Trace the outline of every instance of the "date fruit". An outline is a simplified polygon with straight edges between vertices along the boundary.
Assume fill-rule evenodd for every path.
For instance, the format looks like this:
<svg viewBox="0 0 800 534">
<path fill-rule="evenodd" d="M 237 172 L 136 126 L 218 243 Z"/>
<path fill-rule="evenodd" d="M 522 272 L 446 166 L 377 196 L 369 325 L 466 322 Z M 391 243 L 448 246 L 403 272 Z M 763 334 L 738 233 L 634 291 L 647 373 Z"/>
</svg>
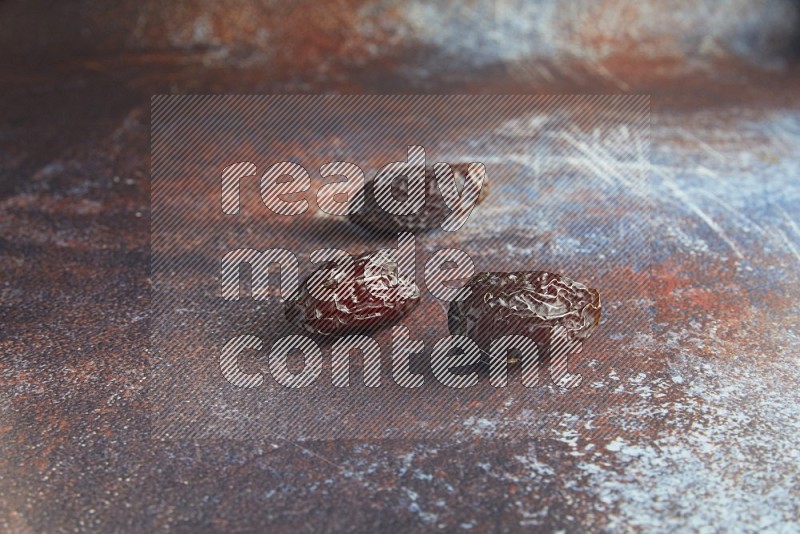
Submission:
<svg viewBox="0 0 800 534">
<path fill-rule="evenodd" d="M 398 269 L 388 252 L 383 250 L 375 253 L 364 255 L 353 260 L 352 270 L 333 261 L 323 265 L 301 283 L 298 296 L 285 303 L 285 314 L 288 320 L 313 334 L 326 336 L 368 331 L 391 324 L 405 315 L 420 302 L 420 290 L 416 284 L 398 275 Z M 325 292 L 324 298 L 315 298 L 323 295 L 309 287 L 311 283 Z M 376 268 L 368 272 L 367 267 L 371 259 Z"/>
<path fill-rule="evenodd" d="M 365 184 L 364 206 L 359 210 L 349 215 L 349 221 L 371 232 L 381 234 L 396 234 L 400 232 L 418 233 L 434 229 L 441 226 L 451 211 L 438 187 L 436 176 L 432 168 L 426 168 L 424 194 L 425 202 L 422 208 L 416 212 L 406 215 L 393 214 L 384 210 L 375 199 L 372 179 Z M 398 179 L 392 185 L 391 191 L 393 196 L 401 202 L 408 198 L 408 179 Z M 469 167 L 468 163 L 451 164 L 456 182 L 460 189 L 468 178 Z M 475 204 L 481 203 L 488 194 L 488 184 L 485 178 Z"/>
<path fill-rule="evenodd" d="M 524 335 L 536 342 L 540 347 L 547 348 L 553 328 L 562 327 L 570 341 L 587 338 L 600 319 L 601 309 L 599 292 L 564 276 L 542 271 L 524 272 L 482 272 L 475 275 L 464 287 L 471 289 L 471 294 L 464 300 L 451 302 L 448 317 L 450 334 L 468 336 L 487 352 L 492 339 L 511 334 Z"/>
</svg>

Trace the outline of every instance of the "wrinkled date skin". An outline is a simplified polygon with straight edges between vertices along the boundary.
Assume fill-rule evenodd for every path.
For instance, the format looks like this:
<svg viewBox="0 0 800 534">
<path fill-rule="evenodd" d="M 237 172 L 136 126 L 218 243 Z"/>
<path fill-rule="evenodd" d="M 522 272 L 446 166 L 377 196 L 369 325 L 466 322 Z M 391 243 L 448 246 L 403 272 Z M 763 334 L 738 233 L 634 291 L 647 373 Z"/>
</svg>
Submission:
<svg viewBox="0 0 800 534">
<path fill-rule="evenodd" d="M 542 271 L 504 273 L 500 272 L 482 272 L 474 276 L 466 285 L 471 291 L 470 296 L 461 301 L 452 301 L 447 318 L 450 334 L 471 337 L 483 351 L 488 351 L 492 339 L 511 334 L 526 335 L 546 350 L 549 345 L 553 328 L 563 327 L 568 338 L 574 340 L 587 338 L 600 319 L 601 311 L 599 292 L 567 277 Z"/>
<path fill-rule="evenodd" d="M 386 211 L 375 200 L 373 182 L 369 180 L 365 185 L 365 197 L 364 206 L 356 212 L 349 215 L 349 221 L 373 233 L 382 234 L 396 234 L 400 232 L 407 232 L 416 233 L 428 231 L 440 227 L 450 212 L 450 208 L 446 204 L 437 184 L 437 180 L 433 168 L 427 168 L 425 182 L 425 204 L 418 212 L 406 215 L 393 214 Z M 408 197 L 408 185 L 407 180 L 396 180 L 391 189 L 393 197 L 401 202 Z M 465 163 L 451 165 L 457 182 L 462 185 L 467 178 L 469 164 Z M 481 203 L 488 194 L 488 184 L 485 178 L 476 203 Z"/>
<path fill-rule="evenodd" d="M 298 297 L 286 302 L 285 311 L 287 319 L 312 334 L 326 336 L 369 331 L 391 324 L 404 316 L 418 304 L 420 299 L 420 290 L 413 282 L 398 276 L 396 264 L 390 261 L 383 251 L 354 259 L 352 270 L 332 262 L 322 266 L 302 282 Z M 328 292 L 324 299 L 315 298 L 308 286 L 315 274 L 322 277 L 316 282 Z M 371 258 L 380 267 L 377 273 L 367 276 L 366 269 Z"/>
</svg>

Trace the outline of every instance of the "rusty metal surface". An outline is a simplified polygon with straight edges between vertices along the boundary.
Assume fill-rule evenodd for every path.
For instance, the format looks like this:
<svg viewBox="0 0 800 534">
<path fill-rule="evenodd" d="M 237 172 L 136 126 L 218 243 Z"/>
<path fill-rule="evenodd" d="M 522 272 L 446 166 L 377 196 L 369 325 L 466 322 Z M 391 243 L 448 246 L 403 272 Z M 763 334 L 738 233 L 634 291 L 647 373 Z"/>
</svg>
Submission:
<svg viewBox="0 0 800 534">
<path fill-rule="evenodd" d="M 434 530 L 510 531 L 535 528 L 551 531 L 730 530 L 792 531 L 798 528 L 800 403 L 797 386 L 800 261 L 800 72 L 790 60 L 777 69 L 762 70 L 740 57 L 717 58 L 697 72 L 662 73 L 679 60 L 663 55 L 606 60 L 614 76 L 592 73 L 576 58 L 572 76 L 521 77 L 518 70 L 478 64 L 446 75 L 413 73 L 416 55 L 365 59 L 363 66 L 335 65 L 328 74 L 315 70 L 313 57 L 272 70 L 223 61 L 209 65 L 207 50 L 144 52 L 130 49 L 93 57 L 77 56 L 32 65 L 16 59 L 1 68 L 5 96 L 0 102 L 0 258 L 0 374 L 2 378 L 0 438 L 0 527 L 10 531 L 115 530 L 245 531 Z M 650 271 L 652 294 L 631 297 L 649 299 L 652 329 L 620 336 L 617 349 L 600 357 L 598 394 L 618 408 L 613 419 L 592 422 L 615 428 L 608 438 L 575 420 L 549 439 L 496 439 L 489 424 L 475 421 L 470 435 L 454 440 L 364 440 L 188 443 L 151 441 L 143 392 L 148 376 L 150 311 L 149 250 L 149 96 L 166 92 L 555 92 L 620 91 L 620 80 L 630 92 L 651 93 L 655 243 Z M 549 235 L 542 247 L 564 246 L 558 235 Z M 307 52 L 334 46 L 318 40 Z M 492 236 L 504 245 L 514 237 Z"/>
</svg>

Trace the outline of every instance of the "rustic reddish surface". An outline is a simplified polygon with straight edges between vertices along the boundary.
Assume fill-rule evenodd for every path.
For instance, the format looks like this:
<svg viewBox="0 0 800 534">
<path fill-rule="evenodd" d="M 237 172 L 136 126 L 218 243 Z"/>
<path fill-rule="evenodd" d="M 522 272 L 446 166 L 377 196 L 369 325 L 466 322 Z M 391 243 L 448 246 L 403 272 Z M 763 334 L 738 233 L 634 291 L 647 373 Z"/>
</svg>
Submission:
<svg viewBox="0 0 800 534">
<path fill-rule="evenodd" d="M 800 74 L 790 55 L 781 67 L 766 70 L 729 54 L 707 59 L 697 73 L 684 70 L 684 56 L 623 54 L 624 41 L 602 63 L 614 76 L 595 73 L 582 58 L 553 60 L 559 67 L 549 81 L 519 74 L 519 65 L 486 65 L 448 70 L 446 76 L 413 73 L 420 51 L 352 54 L 319 70 L 320 56 L 341 50 L 336 32 L 316 32 L 320 19 L 269 67 L 238 64 L 232 52 L 219 61 L 172 25 L 144 25 L 136 46 L 127 48 L 104 22 L 129 25 L 125 15 L 104 16 L 90 4 L 82 21 L 102 34 L 107 53 L 93 53 L 78 30 L 66 27 L 53 39 L 77 53 L 66 58 L 38 41 L 67 9 L 60 6 L 52 16 L 41 6 L 25 14 L 16 2 L 1 6 L 19 22 L 9 35 L 23 40 L 2 66 L 4 97 L 0 102 L 0 281 L 0 373 L 3 415 L 0 431 L 0 527 L 13 531 L 99 530 L 345 530 L 465 528 L 496 532 L 534 527 L 580 531 L 752 525 L 756 528 L 797 529 L 799 477 L 796 446 L 800 401 L 796 390 L 800 245 L 797 144 L 800 140 Z M 660 195 L 652 217 L 660 223 L 651 271 L 652 328 L 624 340 L 641 357 L 635 364 L 611 350 L 613 340 L 603 340 L 597 375 L 605 381 L 600 393 L 582 392 L 587 400 L 618 409 L 592 422 L 604 431 L 565 427 L 559 438 L 502 440 L 476 423 L 472 435 L 453 440 L 342 440 L 311 442 L 159 442 L 150 440 L 144 394 L 149 368 L 149 96 L 177 92 L 613 92 L 626 91 L 652 93 L 654 179 Z M 442 308 L 429 299 L 416 312 L 446 324 Z M 182 20 L 180 14 L 152 9 L 159 20 Z M 217 29 L 210 34 L 227 46 L 235 39 Z M 615 278 L 645 277 L 644 273 L 621 271 Z M 305 22 L 303 8 L 286 16 Z M 588 33 L 588 43 L 608 41 Z M 333 10 L 346 20 L 348 8 Z"/>
</svg>

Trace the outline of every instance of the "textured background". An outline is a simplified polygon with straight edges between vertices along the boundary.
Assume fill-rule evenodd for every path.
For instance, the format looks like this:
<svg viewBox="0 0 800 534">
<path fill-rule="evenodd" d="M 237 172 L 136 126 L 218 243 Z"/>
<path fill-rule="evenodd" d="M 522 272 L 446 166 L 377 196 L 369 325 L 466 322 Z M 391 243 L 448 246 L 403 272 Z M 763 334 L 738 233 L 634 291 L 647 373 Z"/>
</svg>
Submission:
<svg viewBox="0 0 800 534">
<path fill-rule="evenodd" d="M 200 529 L 221 530 L 464 529 L 502 531 L 536 528 L 573 531 L 708 530 L 792 531 L 798 529 L 800 402 L 797 390 L 800 241 L 800 92 L 798 3 L 789 1 L 665 2 L 404 2 L 259 3 L 194 1 L 163 6 L 154 1 L 53 3 L 8 0 L 0 5 L 0 84 L 1 319 L 0 526 L 10 531 Z M 625 334 L 618 342 L 642 359 L 637 366 L 617 351 L 601 361 L 604 383 L 597 393 L 620 407 L 605 434 L 571 420 L 552 438 L 497 439 L 490 419 L 475 420 L 470 434 L 457 439 L 234 443 L 152 442 L 143 397 L 149 366 L 149 99 L 152 94 L 185 92 L 647 93 L 651 95 L 655 241 L 652 267 L 652 330 Z M 543 234 L 542 250 L 578 254 L 581 245 Z M 514 245 L 515 236 L 487 234 L 496 243 Z M 585 164 L 608 165 L 595 154 L 586 153 Z"/>
</svg>

